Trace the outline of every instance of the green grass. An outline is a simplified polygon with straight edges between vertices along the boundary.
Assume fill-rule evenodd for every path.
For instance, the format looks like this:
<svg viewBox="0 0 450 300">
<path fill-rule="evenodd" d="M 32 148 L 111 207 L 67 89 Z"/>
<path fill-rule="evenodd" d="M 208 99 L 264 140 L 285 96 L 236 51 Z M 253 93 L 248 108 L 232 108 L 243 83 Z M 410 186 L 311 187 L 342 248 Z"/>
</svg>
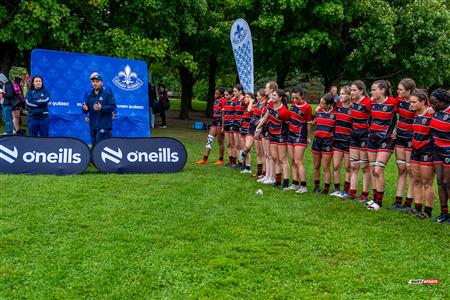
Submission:
<svg viewBox="0 0 450 300">
<path fill-rule="evenodd" d="M 0 299 L 83 299 L 110 298 L 114 299 L 145 298 L 149 299 L 236 298 L 384 299 L 448 299 L 449 281 L 449 226 L 435 223 L 385 209 L 378 212 L 368 212 L 361 204 L 313 194 L 299 195 L 260 185 L 251 178 L 228 168 L 210 165 L 200 166 L 193 164 L 202 154 L 206 132 L 172 128 L 164 131 L 153 130 L 152 136 L 168 135 L 183 141 L 189 153 L 188 163 L 182 172 L 175 174 L 149 175 L 103 175 L 91 167 L 83 175 L 62 177 L 52 176 L 20 176 L 0 175 Z M 387 169 L 388 177 L 386 208 L 391 204 L 395 190 L 395 162 L 392 158 Z M 440 285 L 408 285 L 409 279 L 441 279 Z M 262 187 L 264 196 L 255 196 L 255 190 Z M 217 159 L 216 144 L 211 159 Z M 312 167 L 308 151 L 307 164 Z"/>
<path fill-rule="evenodd" d="M 204 112 L 206 110 L 207 102 L 205 101 L 196 100 L 192 100 L 192 109 L 195 111 L 200 111 Z M 171 105 L 170 110 L 181 110 L 181 99 L 172 98 L 170 99 Z"/>
</svg>

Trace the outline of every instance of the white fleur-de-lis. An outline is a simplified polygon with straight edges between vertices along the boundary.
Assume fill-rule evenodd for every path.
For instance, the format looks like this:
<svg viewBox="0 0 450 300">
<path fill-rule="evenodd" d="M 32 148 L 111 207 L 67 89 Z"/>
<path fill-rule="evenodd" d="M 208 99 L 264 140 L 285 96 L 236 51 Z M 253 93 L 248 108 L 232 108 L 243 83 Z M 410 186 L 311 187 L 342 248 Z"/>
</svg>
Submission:
<svg viewBox="0 0 450 300">
<path fill-rule="evenodd" d="M 118 76 L 120 77 L 124 77 L 122 81 L 128 85 L 131 83 L 133 78 L 135 79 L 137 78 L 137 74 L 135 72 L 131 72 L 131 69 L 129 65 L 126 65 L 125 69 L 124 67 L 124 73 L 123 71 L 119 72 Z"/>
</svg>

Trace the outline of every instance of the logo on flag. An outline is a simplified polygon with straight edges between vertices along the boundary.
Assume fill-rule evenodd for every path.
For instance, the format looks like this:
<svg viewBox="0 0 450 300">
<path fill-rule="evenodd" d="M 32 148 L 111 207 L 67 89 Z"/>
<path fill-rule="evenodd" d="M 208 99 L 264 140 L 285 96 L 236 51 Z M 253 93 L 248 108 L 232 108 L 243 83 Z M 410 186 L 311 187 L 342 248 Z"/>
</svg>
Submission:
<svg viewBox="0 0 450 300">
<path fill-rule="evenodd" d="M 232 26 L 230 34 L 230 38 L 237 68 L 240 81 L 243 87 L 245 92 L 254 92 L 254 72 L 253 53 L 253 49 L 251 33 L 248 23 L 243 19 L 237 19 Z"/>
</svg>

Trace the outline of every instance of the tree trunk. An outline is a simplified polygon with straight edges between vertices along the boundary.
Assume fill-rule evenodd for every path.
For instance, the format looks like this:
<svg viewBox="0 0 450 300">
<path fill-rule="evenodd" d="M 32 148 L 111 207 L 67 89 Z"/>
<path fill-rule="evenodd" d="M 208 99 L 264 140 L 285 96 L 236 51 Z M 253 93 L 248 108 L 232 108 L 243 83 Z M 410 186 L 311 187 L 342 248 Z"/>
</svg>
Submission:
<svg viewBox="0 0 450 300">
<path fill-rule="evenodd" d="M 190 117 L 190 113 L 189 115 L 192 99 L 193 77 L 193 75 L 186 67 L 182 66 L 179 69 L 180 80 L 181 84 L 181 110 L 179 118 L 183 120 L 189 119 Z"/>
<path fill-rule="evenodd" d="M 213 113 L 214 97 L 215 90 L 216 88 L 216 82 L 217 60 L 217 55 L 214 51 L 210 56 L 209 81 L 207 99 L 207 107 L 205 113 L 206 117 L 212 117 Z"/>
<path fill-rule="evenodd" d="M 3 71 L 6 76 L 8 76 L 10 68 L 12 67 L 15 59 L 18 53 L 16 45 L 12 43 L 6 42 L 7 43 L 1 42 L 0 43 L 0 71 Z"/>
<path fill-rule="evenodd" d="M 286 80 L 289 70 L 290 69 L 286 66 L 279 66 L 281 67 L 277 67 L 276 71 L 277 75 L 277 82 L 278 86 L 280 89 L 284 89 Z"/>
</svg>

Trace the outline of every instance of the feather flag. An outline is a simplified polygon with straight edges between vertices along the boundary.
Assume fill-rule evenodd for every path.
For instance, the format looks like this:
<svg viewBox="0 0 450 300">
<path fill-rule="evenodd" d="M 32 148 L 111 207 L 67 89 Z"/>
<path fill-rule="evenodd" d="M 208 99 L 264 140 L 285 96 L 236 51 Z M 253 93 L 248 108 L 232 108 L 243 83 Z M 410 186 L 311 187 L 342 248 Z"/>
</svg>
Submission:
<svg viewBox="0 0 450 300">
<path fill-rule="evenodd" d="M 233 24 L 231 29 L 230 36 L 232 46 L 239 77 L 241 83 L 244 88 L 244 92 L 254 92 L 254 72 L 253 53 L 253 49 L 251 33 L 248 23 L 243 19 L 237 19 Z"/>
</svg>

